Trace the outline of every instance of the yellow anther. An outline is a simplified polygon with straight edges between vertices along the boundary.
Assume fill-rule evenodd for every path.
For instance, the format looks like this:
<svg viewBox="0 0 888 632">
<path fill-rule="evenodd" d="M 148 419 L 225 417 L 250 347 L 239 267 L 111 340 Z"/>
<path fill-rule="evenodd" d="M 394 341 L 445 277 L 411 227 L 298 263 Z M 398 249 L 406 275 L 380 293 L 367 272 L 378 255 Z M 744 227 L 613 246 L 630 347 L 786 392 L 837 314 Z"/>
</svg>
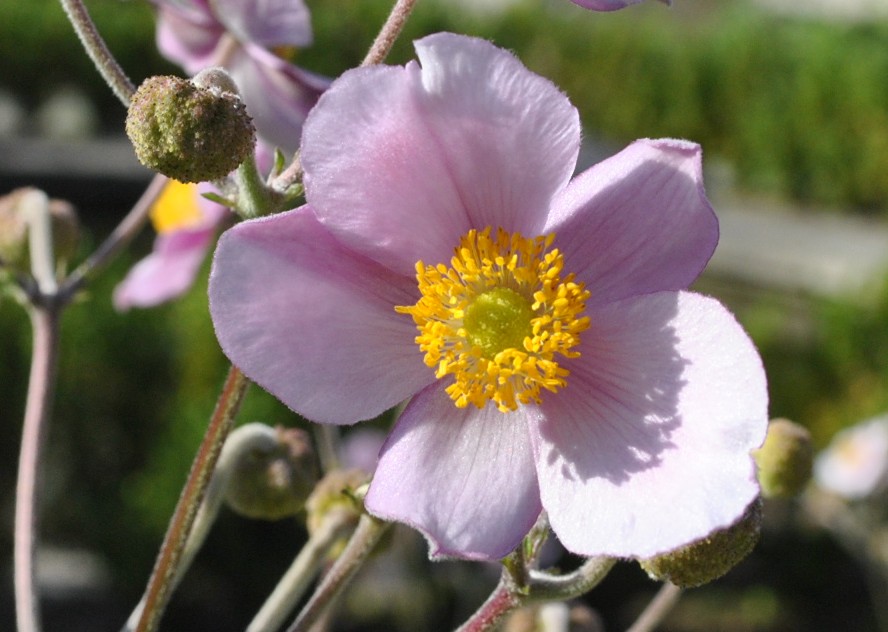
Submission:
<svg viewBox="0 0 888 632">
<path fill-rule="evenodd" d="M 453 382 L 445 389 L 457 407 L 462 408 L 471 403 L 480 409 L 492 400 L 503 413 L 514 410 L 521 404 L 540 401 L 540 389 L 555 392 L 565 386 L 569 371 L 559 365 L 557 356 L 568 358 L 578 357 L 579 334 L 590 326 L 589 318 L 582 315 L 589 292 L 569 274 L 562 279 L 563 257 L 557 249 L 549 250 L 555 234 L 530 239 L 500 230 L 492 237 L 488 228 L 482 231 L 470 230 L 461 240 L 449 265 L 427 266 L 421 261 L 416 264 L 417 279 L 421 297 L 414 306 L 395 306 L 397 313 L 411 314 L 420 333 L 415 340 L 438 378 L 452 376 Z"/>
</svg>

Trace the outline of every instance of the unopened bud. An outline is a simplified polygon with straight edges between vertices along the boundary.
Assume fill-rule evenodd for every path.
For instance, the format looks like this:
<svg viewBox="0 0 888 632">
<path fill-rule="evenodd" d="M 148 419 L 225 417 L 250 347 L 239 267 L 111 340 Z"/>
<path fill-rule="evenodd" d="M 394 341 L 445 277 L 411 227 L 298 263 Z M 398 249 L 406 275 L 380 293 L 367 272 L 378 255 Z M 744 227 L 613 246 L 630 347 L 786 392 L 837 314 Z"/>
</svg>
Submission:
<svg viewBox="0 0 888 632">
<path fill-rule="evenodd" d="M 761 499 L 756 499 L 737 522 L 727 528 L 719 530 L 700 540 L 667 553 L 639 562 L 651 578 L 661 581 L 668 581 L 679 587 L 695 587 L 711 582 L 727 573 L 750 553 L 759 540 L 761 524 Z"/>
<path fill-rule="evenodd" d="M 359 469 L 335 470 L 328 473 L 318 484 L 305 504 L 308 515 L 307 526 L 309 533 L 316 533 L 331 513 L 336 512 L 345 519 L 353 519 L 356 523 L 362 511 L 362 504 L 358 497 L 360 491 L 369 481 L 369 475 Z"/>
<path fill-rule="evenodd" d="M 41 203 L 49 212 L 52 235 L 53 253 L 57 266 L 62 267 L 72 258 L 76 251 L 80 234 L 79 220 L 73 205 L 62 199 L 46 199 L 45 194 L 34 188 L 24 187 L 13 191 L 6 195 L 0 197 L 0 257 L 5 263 L 22 272 L 28 273 L 30 269 L 30 254 L 28 233 L 30 220 L 27 210 L 29 200 L 36 192 Z"/>
<path fill-rule="evenodd" d="M 230 463 L 231 471 L 229 480 L 225 490 L 225 501 L 231 509 L 242 515 L 256 519 L 275 520 L 296 514 L 301 511 L 318 478 L 318 464 L 307 433 L 299 429 L 271 428 L 262 424 L 247 424 L 233 431 L 226 444 L 226 449 L 237 453 Z M 243 448 L 237 445 L 243 441 Z"/>
<path fill-rule="evenodd" d="M 210 69 L 216 74 L 202 74 L 199 83 L 172 76 L 154 76 L 142 83 L 132 98 L 126 121 L 126 130 L 141 164 L 182 182 L 201 182 L 221 179 L 240 165 L 253 151 L 255 144 L 255 127 L 230 78 L 220 69 Z"/>
<path fill-rule="evenodd" d="M 769 426 L 763 447 L 753 453 L 758 467 L 758 478 L 764 498 L 790 498 L 800 493 L 811 479 L 813 460 L 813 448 L 810 433 L 802 426 L 786 419 L 774 419 Z"/>
<path fill-rule="evenodd" d="M 20 211 L 19 201 L 25 189 L 19 189 L 0 197 L 0 258 L 8 265 L 24 272 L 28 269 L 28 240 L 27 231 L 28 227 L 26 219 Z"/>
</svg>

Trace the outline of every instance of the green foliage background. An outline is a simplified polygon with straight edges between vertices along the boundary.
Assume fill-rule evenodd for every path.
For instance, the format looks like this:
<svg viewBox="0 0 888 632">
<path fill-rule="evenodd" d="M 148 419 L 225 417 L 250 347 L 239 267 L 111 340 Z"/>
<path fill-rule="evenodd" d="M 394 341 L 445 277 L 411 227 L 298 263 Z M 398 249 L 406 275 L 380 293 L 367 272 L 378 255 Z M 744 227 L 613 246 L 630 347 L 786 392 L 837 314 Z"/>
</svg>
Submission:
<svg viewBox="0 0 888 632">
<path fill-rule="evenodd" d="M 528 0 L 494 20 L 458 9 L 450 2 L 423 2 L 389 60 L 400 64 L 412 58 L 411 39 L 444 29 L 483 36 L 515 51 L 526 65 L 560 85 L 579 109 L 590 135 L 617 146 L 638 137 L 683 136 L 702 143 L 709 161 L 726 161 L 739 190 L 828 205 L 840 212 L 886 213 L 888 194 L 888 23 L 848 25 L 779 18 L 739 1 L 701 2 L 678 0 L 672 10 L 655 3 L 612 14 L 590 14 L 562 0 Z M 206 311 L 205 269 L 197 286 L 183 299 L 159 308 L 116 314 L 110 306 L 110 293 L 130 265 L 150 249 L 151 237 L 146 235 L 66 313 L 56 412 L 51 431 L 44 535 L 48 541 L 99 550 L 112 562 L 117 587 L 128 605 L 141 589 L 226 370 Z M 827 302 L 806 297 L 778 297 L 753 288 L 726 287 L 720 280 L 704 278 L 699 289 L 718 295 L 734 309 L 759 346 L 769 373 L 772 416 L 786 416 L 810 425 L 820 446 L 836 429 L 888 408 L 888 292 L 876 292 L 865 305 Z M 33 105 L 63 82 L 83 86 L 101 107 L 108 132 L 120 133 L 124 112 L 93 71 L 55 0 L 0 2 L 0 84 Z M 317 44 L 297 54 L 296 63 L 332 77 L 359 63 L 391 3 L 374 0 L 310 0 Z M 23 311 L 9 299 L 0 299 L 0 382 L 4 387 L 0 424 L 8 439 L 0 444 L 0 478 L 7 518 L 0 533 L 2 550 L 11 550 L 11 502 L 29 358 L 29 327 Z M 151 6 L 138 0 L 92 0 L 87 3 L 114 53 L 136 82 L 151 74 L 178 72 L 156 54 Z M 216 534 L 218 550 L 233 551 L 227 560 L 204 559 L 203 580 L 237 574 L 245 602 L 258 604 L 287 557 L 261 547 L 269 532 L 225 519 Z M 291 425 L 303 422 L 258 388 L 251 389 L 241 420 Z M 766 594 L 802 621 L 824 614 L 798 598 L 799 572 L 780 595 Z M 106 234 L 112 218 L 122 216 L 125 208 L 106 208 L 84 214 L 88 248 Z M 276 536 L 295 547 L 303 533 L 296 525 L 274 526 Z M 867 608 L 861 595 L 847 600 L 848 607 Z M 822 574 L 831 572 L 823 559 L 811 561 Z M 772 620 L 755 629 L 782 629 Z"/>
</svg>

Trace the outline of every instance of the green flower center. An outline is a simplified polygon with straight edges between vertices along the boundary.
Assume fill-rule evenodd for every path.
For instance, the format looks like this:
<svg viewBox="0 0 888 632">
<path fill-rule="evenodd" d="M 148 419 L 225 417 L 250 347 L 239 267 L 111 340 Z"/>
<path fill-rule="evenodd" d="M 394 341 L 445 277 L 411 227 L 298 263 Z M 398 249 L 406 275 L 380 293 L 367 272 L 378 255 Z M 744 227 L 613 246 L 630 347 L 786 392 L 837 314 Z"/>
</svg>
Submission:
<svg viewBox="0 0 888 632">
<path fill-rule="evenodd" d="M 534 315 L 529 303 L 525 298 L 510 288 L 501 287 L 478 295 L 465 311 L 463 323 L 469 342 L 481 348 L 483 357 L 492 359 L 500 352 L 510 348 L 524 350 L 524 338 L 533 335 L 531 321 Z"/>
</svg>

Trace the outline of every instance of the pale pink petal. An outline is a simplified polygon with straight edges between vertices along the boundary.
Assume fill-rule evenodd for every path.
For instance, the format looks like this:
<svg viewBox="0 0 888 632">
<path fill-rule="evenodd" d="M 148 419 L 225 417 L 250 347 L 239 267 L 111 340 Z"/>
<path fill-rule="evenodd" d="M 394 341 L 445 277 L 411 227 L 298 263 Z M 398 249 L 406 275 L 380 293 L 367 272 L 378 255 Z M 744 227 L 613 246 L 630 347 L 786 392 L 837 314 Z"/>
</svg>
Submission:
<svg viewBox="0 0 888 632">
<path fill-rule="evenodd" d="M 711 256 L 718 241 L 718 223 L 703 189 L 700 148 L 697 144 L 673 140 L 641 140 L 577 176 L 556 200 L 546 232 L 556 232 L 556 245 L 565 255 L 565 271 L 574 272 L 593 294 L 588 305 L 600 304 L 638 294 L 686 288 L 701 272 Z"/>
<path fill-rule="evenodd" d="M 763 367 L 753 345 L 736 321 L 717 301 L 696 294 L 664 292 L 622 301 L 591 312 L 592 327 L 584 334 L 581 357 L 568 365 L 571 371 L 566 389 L 544 400 L 532 431 L 543 504 L 553 529 L 567 549 L 578 554 L 644 558 L 678 547 L 734 522 L 759 492 L 750 451 L 762 444 L 767 426 L 767 392 Z"/>
<path fill-rule="evenodd" d="M 563 93 L 548 80 L 529 71 L 515 56 L 485 40 L 440 32 L 417 41 L 415 46 L 422 69 L 422 89 L 416 93 L 427 124 L 447 159 L 450 171 L 474 226 L 480 228 L 491 226 L 535 236 L 541 230 L 553 195 L 564 188 L 574 171 L 580 143 L 580 127 L 578 113 Z"/>
<path fill-rule="evenodd" d="M 287 46 L 306 47 L 312 43 L 312 34 L 309 10 L 301 0 L 215 0 L 213 5 L 215 14 L 233 36 L 243 43 L 254 43 L 270 48 L 276 46 Z"/>
<path fill-rule="evenodd" d="M 123 311 L 133 307 L 151 307 L 180 296 L 191 287 L 213 240 L 215 228 L 211 226 L 194 230 L 183 230 L 163 235 L 159 235 L 156 239 L 153 252 L 143 259 L 132 268 L 124 279 L 115 289 L 112 300 L 116 309 Z"/>
<path fill-rule="evenodd" d="M 159 50 L 167 58 L 183 67 L 188 74 L 193 74 L 215 63 L 215 51 L 220 39 L 224 34 L 224 27 L 216 20 L 207 4 L 202 0 L 195 0 L 189 3 L 167 1 L 155 2 L 158 7 L 158 17 L 156 38 Z"/>
<path fill-rule="evenodd" d="M 416 396 L 404 412 L 384 445 L 365 503 L 370 512 L 380 517 L 405 523 L 419 530 L 430 540 L 432 557 L 454 556 L 467 559 L 493 560 L 502 558 L 518 545 L 540 514 L 539 494 L 524 409 L 504 415 L 492 405 L 480 410 L 472 406 L 462 409 L 457 408 L 438 382 Z"/>
<path fill-rule="evenodd" d="M 589 9 L 599 11 L 615 11 L 643 1 L 644 0 L 570 0 L 580 6 Z M 667 4 L 671 4 L 671 0 L 659 0 Z"/>
<path fill-rule="evenodd" d="M 227 68 L 238 86 L 243 100 L 262 140 L 291 154 L 298 148 L 306 116 L 316 102 L 321 93 L 329 86 L 331 80 L 302 70 L 256 45 L 247 45 L 232 52 L 229 58 Z"/>
<path fill-rule="evenodd" d="M 450 34 L 440 34 L 415 43 L 423 68 L 411 61 L 405 68 L 377 67 L 354 70 L 337 79 L 306 122 L 302 154 L 308 199 L 322 220 L 341 240 L 392 268 L 411 275 L 418 259 L 431 264 L 449 260 L 459 239 L 471 227 L 497 226 L 534 235 L 542 227 L 552 195 L 564 185 L 573 169 L 579 141 L 577 112 L 552 84 L 528 71 L 510 54 L 484 41 Z"/>
<path fill-rule="evenodd" d="M 375 263 L 344 248 L 317 222 L 309 207 L 243 223 L 226 232 L 219 241 L 209 284 L 210 308 L 218 340 L 229 359 L 254 381 L 306 418 L 319 422 L 345 424 L 373 417 L 405 399 L 435 379 L 433 371 L 427 368 L 415 343 L 416 329 L 412 320 L 393 311 L 396 305 L 413 305 L 417 299 L 415 281 L 394 274 Z"/>
</svg>

